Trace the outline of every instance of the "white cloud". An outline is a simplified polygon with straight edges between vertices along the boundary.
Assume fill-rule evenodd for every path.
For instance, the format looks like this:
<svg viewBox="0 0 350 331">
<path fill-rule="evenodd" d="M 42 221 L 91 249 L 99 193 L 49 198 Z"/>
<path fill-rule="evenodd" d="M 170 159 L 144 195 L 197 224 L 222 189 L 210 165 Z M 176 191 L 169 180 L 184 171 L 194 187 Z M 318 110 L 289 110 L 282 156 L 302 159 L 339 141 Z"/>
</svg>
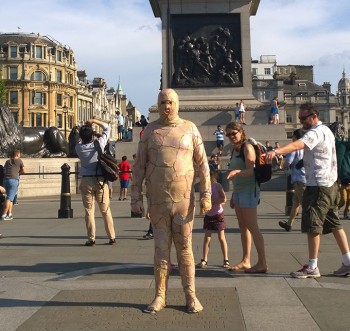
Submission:
<svg viewBox="0 0 350 331">
<path fill-rule="evenodd" d="M 105 79 L 109 87 L 116 87 L 120 76 L 123 89 L 127 96 L 142 113 L 147 114 L 147 109 L 156 102 L 160 83 L 161 57 L 161 37 L 160 18 L 155 18 L 148 0 L 96 0 L 92 1 L 76 0 L 17 0 L 14 4 L 13 0 L 1 0 L 1 9 L 0 32 L 17 32 L 17 27 L 21 27 L 21 32 L 33 32 L 51 36 L 63 44 L 67 44 L 74 50 L 79 70 L 86 70 L 90 81 L 95 77 L 101 77 Z M 253 59 L 258 59 L 260 55 L 275 54 L 279 64 L 291 64 L 314 65 L 315 82 L 320 84 L 329 80 L 335 93 L 344 66 L 350 73 L 350 22 L 347 17 L 350 10 L 350 0 L 339 0 L 335 3 L 328 0 L 262 0 L 256 16 L 251 17 L 251 38 Z"/>
<path fill-rule="evenodd" d="M 336 92 L 338 82 L 342 75 L 343 67 L 350 70 L 350 43 L 349 39 L 350 33 L 350 22 L 347 17 L 350 10 L 350 2 L 346 0 L 340 0 L 335 3 L 325 0 L 310 0 L 306 1 L 300 0 L 265 0 L 261 2 L 256 16 L 251 18 L 251 29 L 252 57 L 257 60 L 260 55 L 273 54 L 277 56 L 277 64 L 284 64 L 314 65 L 315 82 L 321 84 L 326 81 L 330 81 L 332 85 L 332 93 Z"/>
<path fill-rule="evenodd" d="M 62 44 L 70 46 L 74 51 L 79 70 L 86 70 L 89 79 L 96 77 L 104 78 L 108 86 L 116 88 L 120 77 L 123 89 L 127 96 L 142 113 L 147 114 L 147 109 L 156 102 L 159 87 L 161 64 L 161 35 L 159 27 L 160 20 L 154 17 L 153 12 L 147 0 L 100 0 L 96 1 L 70 0 L 34 0 L 30 1 L 18 0 L 15 7 L 15 16 L 13 1 L 9 0 L 1 0 L 1 13 L 8 13 L 0 20 L 0 32 L 17 32 L 17 27 L 21 27 L 20 32 L 33 32 L 51 36 Z"/>
</svg>

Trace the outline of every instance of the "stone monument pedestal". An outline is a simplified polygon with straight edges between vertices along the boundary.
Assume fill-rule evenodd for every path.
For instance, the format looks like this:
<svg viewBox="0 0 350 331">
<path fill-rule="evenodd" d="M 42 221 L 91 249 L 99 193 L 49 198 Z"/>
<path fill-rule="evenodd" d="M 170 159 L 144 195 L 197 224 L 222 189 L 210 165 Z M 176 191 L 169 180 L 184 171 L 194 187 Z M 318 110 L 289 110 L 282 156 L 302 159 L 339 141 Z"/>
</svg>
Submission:
<svg viewBox="0 0 350 331">
<path fill-rule="evenodd" d="M 191 120 L 198 125 L 209 125 L 222 124 L 232 119 L 233 110 L 235 103 L 242 99 L 248 108 L 255 109 L 262 104 L 253 97 L 252 90 L 250 32 L 250 16 L 256 15 L 260 0 L 185 0 L 150 0 L 155 17 L 161 18 L 162 26 L 162 88 L 174 88 L 180 97 L 180 116 Z M 156 118 L 157 106 L 151 107 L 150 121 Z"/>
</svg>

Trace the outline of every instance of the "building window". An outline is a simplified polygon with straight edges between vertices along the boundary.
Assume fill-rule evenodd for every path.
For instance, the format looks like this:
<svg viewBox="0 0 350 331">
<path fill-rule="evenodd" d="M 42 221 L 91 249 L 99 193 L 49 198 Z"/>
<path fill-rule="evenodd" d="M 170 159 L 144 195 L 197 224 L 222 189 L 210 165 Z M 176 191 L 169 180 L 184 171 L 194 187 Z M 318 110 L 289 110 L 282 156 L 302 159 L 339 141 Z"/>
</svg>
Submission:
<svg viewBox="0 0 350 331">
<path fill-rule="evenodd" d="M 265 75 L 271 75 L 271 69 L 269 68 L 264 68 L 264 71 Z"/>
<path fill-rule="evenodd" d="M 43 58 L 43 50 L 42 46 L 35 46 L 35 57 L 41 59 Z"/>
<path fill-rule="evenodd" d="M 42 105 L 46 105 L 46 93 L 39 92 L 33 91 L 32 94 L 32 104 Z"/>
<path fill-rule="evenodd" d="M 73 85 L 73 74 L 71 73 L 67 73 L 67 83 Z"/>
<path fill-rule="evenodd" d="M 293 123 L 293 118 L 290 112 L 289 114 L 287 111 L 286 116 L 286 123 Z"/>
<path fill-rule="evenodd" d="M 35 114 L 36 120 L 36 126 L 43 126 L 42 119 L 43 119 L 42 114 L 43 113 L 37 113 Z"/>
<path fill-rule="evenodd" d="M 17 104 L 18 104 L 18 91 L 10 91 L 10 104 L 14 105 Z"/>
<path fill-rule="evenodd" d="M 62 71 L 58 70 L 56 70 L 56 82 L 61 83 L 62 81 Z"/>
<path fill-rule="evenodd" d="M 43 72 L 39 71 L 35 71 L 31 76 L 31 80 L 34 81 L 46 81 L 46 76 Z"/>
<path fill-rule="evenodd" d="M 284 70 L 285 74 L 288 74 L 289 72 L 289 68 L 285 68 Z"/>
<path fill-rule="evenodd" d="M 56 122 L 56 124 L 58 128 L 62 128 L 62 114 L 57 114 L 56 119 L 57 124 Z"/>
<path fill-rule="evenodd" d="M 257 75 L 258 73 L 258 68 L 252 68 L 252 73 L 253 75 Z"/>
<path fill-rule="evenodd" d="M 56 60 L 60 62 L 62 61 L 62 51 L 56 51 Z"/>
<path fill-rule="evenodd" d="M 17 80 L 18 76 L 18 71 L 17 67 L 10 67 L 9 78 L 11 80 Z"/>
<path fill-rule="evenodd" d="M 62 106 L 62 94 L 57 94 L 56 103 L 58 106 Z"/>
<path fill-rule="evenodd" d="M 17 58 L 17 46 L 10 46 L 10 57 L 13 58 Z"/>
</svg>

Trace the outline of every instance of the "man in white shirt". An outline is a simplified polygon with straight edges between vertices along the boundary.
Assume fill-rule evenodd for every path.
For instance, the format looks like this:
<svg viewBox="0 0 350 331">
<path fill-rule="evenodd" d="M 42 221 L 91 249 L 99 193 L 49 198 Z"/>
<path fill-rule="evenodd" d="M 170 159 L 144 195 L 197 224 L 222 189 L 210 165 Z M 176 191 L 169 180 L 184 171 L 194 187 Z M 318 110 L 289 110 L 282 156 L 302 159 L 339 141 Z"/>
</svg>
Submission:
<svg viewBox="0 0 350 331">
<path fill-rule="evenodd" d="M 123 137 L 124 120 L 124 118 L 122 114 L 118 111 L 116 112 L 118 123 L 118 141 L 122 141 Z"/>
<path fill-rule="evenodd" d="M 266 161 L 271 163 L 273 158 L 277 155 L 289 153 L 297 150 L 304 149 L 303 163 L 305 168 L 306 184 L 306 188 L 304 192 L 302 206 L 302 232 L 307 233 L 309 254 L 309 261 L 299 270 L 290 274 L 295 278 L 316 278 L 321 276 L 317 265 L 321 234 L 327 234 L 332 232 L 342 253 L 342 264 L 340 268 L 332 273 L 335 276 L 347 276 L 350 272 L 350 255 L 347 237 L 342 227 L 339 219 L 338 208 L 337 163 L 335 144 L 335 139 L 333 134 L 328 127 L 322 124 L 318 117 L 319 113 L 312 103 L 305 103 L 300 106 L 299 119 L 303 127 L 306 132 L 303 137 L 293 142 L 269 152 L 266 155 Z"/>
</svg>

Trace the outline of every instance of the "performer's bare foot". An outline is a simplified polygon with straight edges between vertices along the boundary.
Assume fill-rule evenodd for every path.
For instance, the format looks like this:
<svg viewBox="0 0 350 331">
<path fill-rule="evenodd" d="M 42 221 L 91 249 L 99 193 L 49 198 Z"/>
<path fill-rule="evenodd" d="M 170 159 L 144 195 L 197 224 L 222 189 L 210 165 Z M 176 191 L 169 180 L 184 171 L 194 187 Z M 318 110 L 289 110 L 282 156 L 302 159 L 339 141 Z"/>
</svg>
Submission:
<svg viewBox="0 0 350 331">
<path fill-rule="evenodd" d="M 154 314 L 158 312 L 164 308 L 166 307 L 165 299 L 164 298 L 160 296 L 156 296 L 155 298 L 149 306 L 147 306 L 147 308 L 142 311 L 146 313 Z"/>
<path fill-rule="evenodd" d="M 235 265 L 232 266 L 227 269 L 230 271 L 243 271 L 251 268 L 250 263 L 248 263 L 240 262 L 239 264 Z"/>
</svg>

